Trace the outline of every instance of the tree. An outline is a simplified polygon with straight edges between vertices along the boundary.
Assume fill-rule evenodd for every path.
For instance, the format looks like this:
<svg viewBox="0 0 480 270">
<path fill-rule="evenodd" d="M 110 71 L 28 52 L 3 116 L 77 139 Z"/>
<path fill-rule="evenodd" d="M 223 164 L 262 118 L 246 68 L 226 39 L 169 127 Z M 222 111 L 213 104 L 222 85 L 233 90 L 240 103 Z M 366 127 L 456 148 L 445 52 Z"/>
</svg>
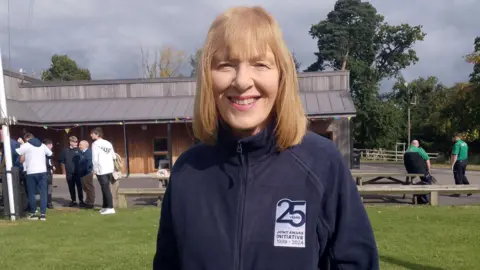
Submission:
<svg viewBox="0 0 480 270">
<path fill-rule="evenodd" d="M 358 113 L 355 119 L 358 128 L 355 131 L 355 141 L 359 147 L 371 145 L 374 140 L 371 136 L 387 138 L 389 129 L 380 126 L 384 125 L 389 126 L 394 130 L 398 129 L 397 124 L 401 119 L 393 118 L 402 116 L 395 111 L 389 112 L 391 108 L 385 105 L 379 94 L 379 84 L 383 79 L 398 76 L 399 72 L 406 67 L 417 62 L 418 58 L 412 47 L 418 41 L 423 39 L 425 35 L 421 30 L 421 26 L 411 26 L 407 24 L 392 26 L 384 22 L 384 17 L 378 13 L 370 3 L 359 0 L 338 0 L 335 4 L 334 9 L 328 14 L 326 19 L 321 21 L 317 24 L 311 26 L 309 33 L 317 42 L 318 50 L 315 54 L 317 59 L 305 71 L 313 71 L 329 69 L 338 70 L 350 70 L 350 88 Z M 382 114 L 376 113 L 376 108 L 381 108 L 392 117 L 385 118 Z M 379 140 L 385 143 L 401 138 L 398 133 L 392 139 Z M 393 144 L 385 147 L 394 147 Z"/>
<path fill-rule="evenodd" d="M 41 79 L 45 81 L 68 81 L 87 80 L 91 80 L 91 75 L 89 70 L 78 67 L 77 63 L 66 55 L 60 55 L 54 54 L 51 59 L 51 65 L 49 69 L 42 71 L 41 75 Z"/>
<path fill-rule="evenodd" d="M 191 73 L 191 77 L 195 77 L 196 76 L 196 72 L 198 67 L 198 63 L 199 63 L 202 51 L 201 49 L 197 49 L 195 53 L 189 57 L 189 64 L 190 64 L 192 69 Z"/>
<path fill-rule="evenodd" d="M 295 53 L 296 52 L 292 52 L 292 55 L 295 66 L 296 71 L 298 72 L 301 66 L 301 62 L 296 58 Z"/>
<path fill-rule="evenodd" d="M 473 72 L 470 75 L 470 82 L 473 83 L 480 83 L 480 36 L 475 38 L 474 43 L 474 50 L 470 55 L 469 53 L 466 57 L 467 62 L 474 64 Z"/>
<path fill-rule="evenodd" d="M 164 46 L 154 53 L 153 61 L 154 62 L 150 63 L 149 51 L 144 51 L 141 47 L 143 78 L 158 78 L 156 77 L 164 78 L 177 77 L 181 76 L 180 71 L 184 64 L 186 59 L 185 52 L 166 46 Z"/>
<path fill-rule="evenodd" d="M 394 86 L 391 93 L 389 93 L 389 100 L 393 101 L 402 111 L 402 130 L 403 138 L 407 137 L 408 126 L 406 125 L 408 116 L 407 115 L 408 106 L 411 110 L 411 131 L 412 139 L 417 139 L 422 141 L 423 147 L 432 150 L 431 148 L 435 147 L 434 143 L 445 140 L 445 136 L 449 131 L 441 111 L 445 106 L 445 87 L 439 81 L 437 77 L 432 76 L 425 78 L 420 77 L 408 83 L 404 78 L 400 76 Z"/>
</svg>

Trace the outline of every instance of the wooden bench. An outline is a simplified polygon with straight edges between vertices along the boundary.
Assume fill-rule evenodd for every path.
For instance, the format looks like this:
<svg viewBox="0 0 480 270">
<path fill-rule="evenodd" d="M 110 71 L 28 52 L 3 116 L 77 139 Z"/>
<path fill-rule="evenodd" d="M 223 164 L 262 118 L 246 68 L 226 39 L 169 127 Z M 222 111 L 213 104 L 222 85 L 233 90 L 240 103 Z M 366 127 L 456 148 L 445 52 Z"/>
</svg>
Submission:
<svg viewBox="0 0 480 270">
<path fill-rule="evenodd" d="M 362 186 L 365 184 L 374 184 L 379 181 L 385 179 L 393 182 L 399 184 L 411 185 L 416 177 L 424 176 L 424 174 L 407 173 L 399 172 L 351 172 L 352 176 L 356 181 L 357 185 Z M 364 180 L 364 178 L 371 178 L 373 179 Z M 406 180 L 397 179 L 401 177 Z"/>
<path fill-rule="evenodd" d="M 362 195 L 392 194 L 430 194 L 430 205 L 438 205 L 438 194 L 467 194 L 480 193 L 480 185 L 370 185 L 368 186 L 357 186 L 358 191 Z M 416 204 L 415 199 L 413 199 L 413 203 Z"/>
<path fill-rule="evenodd" d="M 376 184 L 378 181 L 386 179 L 392 182 L 392 184 L 411 185 L 413 184 L 413 180 L 417 177 L 421 177 L 425 174 L 419 174 L 403 172 L 352 172 L 352 176 L 356 181 L 356 185 L 362 186 L 365 184 Z M 406 194 L 403 194 L 402 199 L 406 199 Z M 405 178 L 405 180 L 397 179 L 400 177 Z M 370 178 L 372 179 L 365 180 L 362 178 Z"/>
<path fill-rule="evenodd" d="M 117 193 L 118 199 L 118 207 L 121 208 L 127 208 L 127 197 L 133 196 L 136 197 L 149 197 L 158 196 L 157 206 L 160 207 L 161 203 L 160 205 L 161 200 L 165 193 L 166 188 L 120 188 Z"/>
</svg>

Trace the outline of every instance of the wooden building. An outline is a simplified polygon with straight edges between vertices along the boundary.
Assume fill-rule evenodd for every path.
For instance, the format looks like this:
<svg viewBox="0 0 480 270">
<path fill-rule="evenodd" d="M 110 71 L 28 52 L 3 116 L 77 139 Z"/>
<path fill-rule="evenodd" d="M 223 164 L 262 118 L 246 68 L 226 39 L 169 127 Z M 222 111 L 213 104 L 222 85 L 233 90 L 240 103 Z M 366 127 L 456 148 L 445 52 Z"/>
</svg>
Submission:
<svg viewBox="0 0 480 270">
<path fill-rule="evenodd" d="M 11 127 L 11 137 L 18 137 L 29 131 L 41 139 L 49 138 L 55 142 L 54 154 L 58 155 L 62 148 L 68 146 L 68 137 L 73 135 L 91 142 L 89 134 L 91 129 L 98 126 L 103 128 L 106 139 L 112 142 L 116 151 L 125 159 L 125 174 L 138 174 L 155 173 L 160 163 L 173 164 L 180 154 L 195 143 L 191 125 L 196 81 L 190 78 L 108 80 L 64 82 L 44 82 L 34 78 L 6 70 L 4 76 L 6 91 L 8 115 L 17 117 L 17 125 Z M 350 118 L 355 116 L 356 111 L 349 92 L 349 74 L 346 70 L 336 72 L 316 72 L 299 74 L 299 82 L 301 98 L 307 114 L 311 121 L 310 128 L 315 132 L 333 140 L 347 161 L 351 164 L 352 139 Z"/>
</svg>

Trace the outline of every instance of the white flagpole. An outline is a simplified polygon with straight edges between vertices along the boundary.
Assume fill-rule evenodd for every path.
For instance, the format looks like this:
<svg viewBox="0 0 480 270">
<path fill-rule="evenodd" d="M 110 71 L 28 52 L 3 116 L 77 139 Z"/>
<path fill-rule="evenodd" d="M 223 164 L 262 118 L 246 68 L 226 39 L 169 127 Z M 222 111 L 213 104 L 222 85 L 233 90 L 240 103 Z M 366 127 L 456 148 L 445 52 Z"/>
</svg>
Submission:
<svg viewBox="0 0 480 270">
<path fill-rule="evenodd" d="M 15 221 L 16 217 L 14 201 L 13 192 L 12 179 L 12 175 L 11 171 L 12 167 L 12 159 L 9 128 L 9 118 L 7 112 L 6 100 L 4 79 L 3 70 L 3 64 L 1 60 L 1 49 L 0 52 L 0 109 L 2 124 L 2 130 L 4 149 L 4 156 L 6 167 L 6 171 L 8 192 L 10 212 L 10 220 Z"/>
</svg>

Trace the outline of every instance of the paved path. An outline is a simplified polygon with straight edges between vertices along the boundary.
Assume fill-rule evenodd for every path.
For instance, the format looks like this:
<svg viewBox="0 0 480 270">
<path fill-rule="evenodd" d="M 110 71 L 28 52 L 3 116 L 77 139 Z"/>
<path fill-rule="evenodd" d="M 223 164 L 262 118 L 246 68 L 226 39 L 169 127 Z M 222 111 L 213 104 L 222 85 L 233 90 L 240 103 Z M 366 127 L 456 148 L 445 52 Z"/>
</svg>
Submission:
<svg viewBox="0 0 480 270">
<path fill-rule="evenodd" d="M 120 188 L 158 188 L 158 181 L 151 176 L 141 175 L 134 175 L 130 177 L 120 180 Z M 68 189 L 64 176 L 58 175 L 53 180 L 54 184 L 53 197 L 54 205 L 58 207 L 67 206 L 70 200 Z M 447 196 L 440 196 L 439 203 L 443 205 L 476 204 L 480 204 L 480 194 L 469 197 L 463 196 L 458 198 Z M 360 171 L 404 171 L 403 166 L 394 164 L 362 164 Z M 403 204 L 411 202 L 411 198 L 408 197 L 403 201 L 400 196 L 390 196 L 386 199 L 378 196 L 371 196 L 364 201 L 367 203 L 398 203 Z M 433 169 L 432 173 L 440 184 L 453 184 L 453 174 L 447 169 Z M 129 206 L 155 206 L 156 201 L 156 197 L 148 198 L 133 198 L 128 201 Z M 471 171 L 466 173 L 471 184 L 480 184 L 480 171 Z M 94 179 L 96 194 L 96 206 L 100 208 L 102 200 L 100 188 L 96 179 Z"/>
</svg>

